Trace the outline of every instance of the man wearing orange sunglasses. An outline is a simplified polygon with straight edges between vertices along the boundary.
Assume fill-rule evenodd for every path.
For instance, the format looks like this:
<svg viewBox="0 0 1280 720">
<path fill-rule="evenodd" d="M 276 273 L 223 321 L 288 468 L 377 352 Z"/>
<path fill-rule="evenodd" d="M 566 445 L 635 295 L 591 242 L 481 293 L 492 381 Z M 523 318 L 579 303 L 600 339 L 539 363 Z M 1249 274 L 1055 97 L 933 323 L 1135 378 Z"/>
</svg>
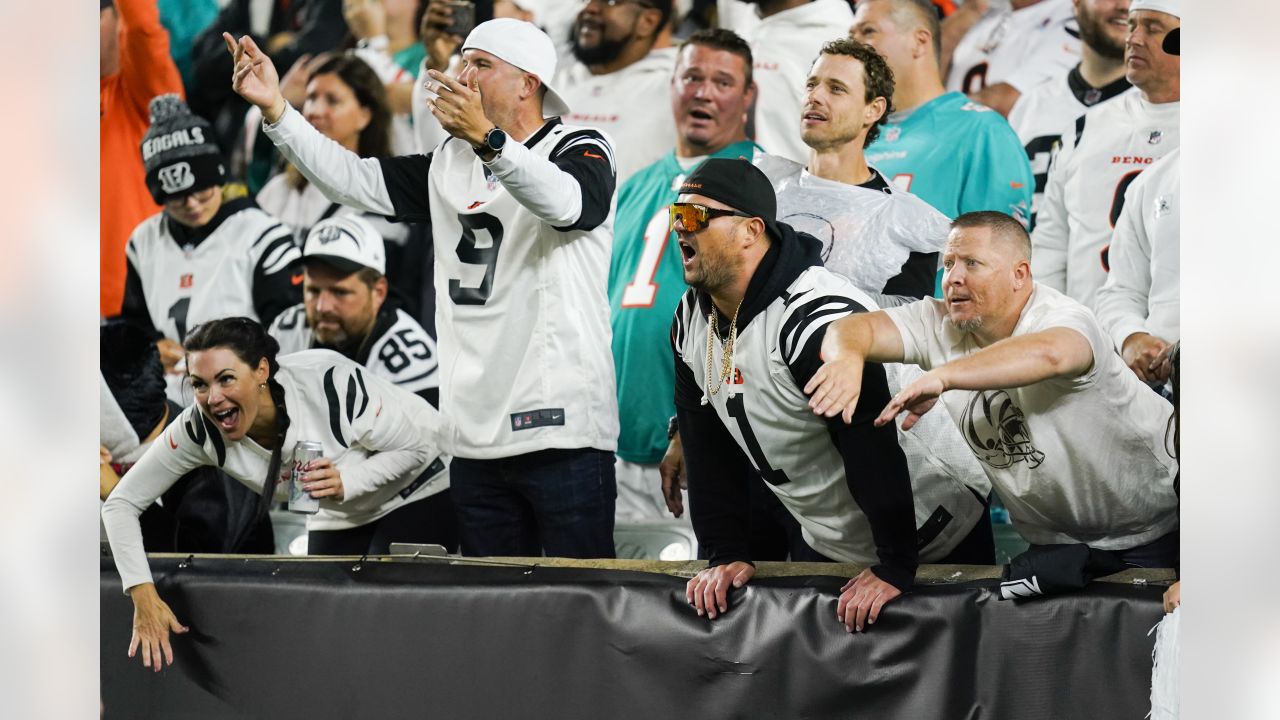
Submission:
<svg viewBox="0 0 1280 720">
<path fill-rule="evenodd" d="M 692 522 L 710 564 L 687 584 L 686 598 L 699 614 L 714 618 L 728 610 L 728 588 L 743 586 L 754 574 L 750 549 L 748 468 L 754 469 L 800 525 L 806 548 L 791 560 L 856 562 L 870 566 L 843 587 L 835 612 L 851 633 L 875 622 L 883 606 L 911 587 L 918 562 L 970 562 L 980 544 L 975 528 L 985 512 L 981 502 L 962 484 L 946 478 L 914 487 L 893 427 L 875 428 L 869 420 L 890 397 L 883 366 L 867 364 L 863 393 L 873 395 L 852 425 L 812 415 L 803 389 L 822 362 L 818 352 L 827 327 L 834 320 L 875 307 L 871 299 L 847 280 L 821 267 L 819 241 L 776 220 L 776 196 L 765 174 L 744 159 L 708 159 L 684 181 L 670 213 L 689 290 L 681 300 L 672 325 L 678 429 L 682 439 Z"/>
</svg>

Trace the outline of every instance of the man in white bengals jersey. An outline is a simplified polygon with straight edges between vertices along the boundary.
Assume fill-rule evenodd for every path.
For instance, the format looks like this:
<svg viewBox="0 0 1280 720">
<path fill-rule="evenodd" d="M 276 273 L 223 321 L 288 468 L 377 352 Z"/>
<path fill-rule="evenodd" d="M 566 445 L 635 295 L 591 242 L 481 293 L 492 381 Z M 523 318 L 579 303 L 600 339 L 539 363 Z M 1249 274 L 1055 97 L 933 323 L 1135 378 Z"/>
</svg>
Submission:
<svg viewBox="0 0 1280 720">
<path fill-rule="evenodd" d="M 301 275 L 292 275 L 289 265 L 300 256 L 289 229 L 246 198 L 223 198 L 227 162 L 214 142 L 210 124 L 193 114 L 176 94 L 157 96 L 150 104 L 151 125 L 140 144 L 150 195 L 165 209 L 141 223 L 133 232 L 126 247 L 127 279 L 121 315 L 151 334 L 159 348 L 167 372 L 172 373 L 183 356 L 182 343 L 189 329 L 208 320 L 228 316 L 247 316 L 267 324 L 282 310 L 298 301 Z M 181 403 L 177 382 L 171 384 L 170 398 Z"/>
<path fill-rule="evenodd" d="M 1126 190 L 1141 172 L 1179 145 L 1180 59 L 1163 51 L 1161 44 L 1166 34 L 1180 25 L 1180 0 L 1131 0 L 1125 53 L 1126 76 L 1135 87 L 1114 100 L 1089 110 L 1063 133 L 1061 146 L 1052 162 L 1038 222 L 1032 237 L 1034 249 L 1032 267 L 1039 283 L 1063 292 L 1092 310 L 1097 290 L 1104 284 L 1109 268 L 1109 242 L 1123 207 Z"/>
<path fill-rule="evenodd" d="M 1124 43 L 1127 33 L 1129 0 L 1074 0 L 1076 18 L 1082 43 L 1080 63 L 1067 72 L 1051 77 L 1020 96 L 1009 115 L 1009 123 L 1024 144 L 1035 178 L 1035 192 L 1032 203 L 1032 228 L 1035 222 L 1035 212 L 1042 200 L 1053 149 L 1059 144 L 1063 130 L 1090 108 L 1117 96 L 1132 86 L 1125 76 Z"/>
<path fill-rule="evenodd" d="M 439 395 L 437 345 L 427 332 L 389 296 L 383 238 L 370 222 L 354 214 L 324 219 L 311 228 L 302 251 L 304 302 L 283 311 L 268 330 L 279 343 L 282 355 L 316 348 L 334 350 L 438 407 Z"/>
<path fill-rule="evenodd" d="M 1080 43 L 1070 0 L 1015 0 L 988 3 L 971 0 L 962 5 L 944 25 L 944 47 L 949 35 L 968 23 L 972 23 L 949 56 L 950 64 L 946 64 L 947 90 L 961 92 L 1007 116 L 1020 94 L 1074 66 L 1080 59 Z"/>
<path fill-rule="evenodd" d="M 822 363 L 819 352 L 826 329 L 833 320 L 876 307 L 867 294 L 821 266 L 818 240 L 777 221 L 774 192 L 764 173 L 743 159 L 708 159 L 684 181 L 671 213 L 690 290 L 682 300 L 672 325 L 678 426 L 684 449 L 692 521 L 701 547 L 708 551 L 709 565 L 687 584 L 687 601 L 711 618 L 726 611 L 728 586 L 741 587 L 755 574 L 748 541 L 746 468 L 754 468 L 800 525 L 812 556 L 792 560 L 834 560 L 871 565 L 843 588 L 837 614 L 851 632 L 875 621 L 882 607 L 911 586 L 919 559 L 934 562 L 990 562 L 992 551 L 989 529 L 982 547 L 985 506 L 965 484 L 942 477 L 914 485 L 893 428 L 872 428 L 871 417 L 890 397 L 883 366 L 868 365 L 869 393 L 853 425 L 817 417 L 809 412 L 803 388 Z"/>
<path fill-rule="evenodd" d="M 567 106 L 549 83 L 557 63 L 551 40 L 533 25 L 508 18 L 480 23 L 463 44 L 463 68 L 457 79 L 430 70 L 436 98 L 431 112 L 450 134 L 431 154 L 382 159 L 362 159 L 320 135 L 281 97 L 276 69 L 250 38 L 224 37 L 236 60 L 235 90 L 263 110 L 266 135 L 329 199 L 368 211 L 409 220 L 430 219 L 435 243 L 436 305 L 445 447 L 452 455 L 452 493 L 459 513 L 464 553 L 486 555 L 613 556 L 614 459 L 618 430 L 606 287 L 610 256 L 615 169 L 611 144 L 600 131 L 560 123 Z"/>
</svg>

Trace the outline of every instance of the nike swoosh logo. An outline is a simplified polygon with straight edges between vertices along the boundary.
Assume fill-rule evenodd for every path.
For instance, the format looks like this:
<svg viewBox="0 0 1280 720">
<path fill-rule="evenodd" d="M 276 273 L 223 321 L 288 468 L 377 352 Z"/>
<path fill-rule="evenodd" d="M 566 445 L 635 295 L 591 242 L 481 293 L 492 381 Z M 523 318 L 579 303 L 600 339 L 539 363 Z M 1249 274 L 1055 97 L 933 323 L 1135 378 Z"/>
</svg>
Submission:
<svg viewBox="0 0 1280 720">
<path fill-rule="evenodd" d="M 177 445 L 173 438 L 171 433 L 168 437 L 168 441 L 171 449 L 177 449 Z"/>
<path fill-rule="evenodd" d="M 598 159 L 604 159 L 604 157 L 584 150 L 584 156 L 591 158 Z"/>
<path fill-rule="evenodd" d="M 1011 188 L 1015 189 L 1019 189 L 1024 187 L 1025 185 L 1022 183 L 1011 181 L 1010 184 Z"/>
<path fill-rule="evenodd" d="M 303 274 L 297 274 L 290 277 L 290 281 L 291 285 L 296 286 L 302 284 L 303 280 Z"/>
</svg>

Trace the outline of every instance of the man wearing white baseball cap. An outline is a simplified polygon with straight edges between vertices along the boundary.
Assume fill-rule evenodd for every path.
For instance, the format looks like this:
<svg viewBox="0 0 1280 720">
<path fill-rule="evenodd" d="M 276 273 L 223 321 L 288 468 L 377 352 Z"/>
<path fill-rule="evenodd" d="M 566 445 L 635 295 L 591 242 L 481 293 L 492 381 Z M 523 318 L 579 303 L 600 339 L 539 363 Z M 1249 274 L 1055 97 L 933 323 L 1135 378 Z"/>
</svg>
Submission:
<svg viewBox="0 0 1280 720">
<path fill-rule="evenodd" d="M 545 555 L 571 557 L 613 557 L 614 459 L 618 430 L 607 295 L 616 172 L 610 140 L 598 130 L 562 124 L 558 116 L 568 108 L 549 82 L 555 75 L 556 55 L 551 39 L 529 22 L 497 18 L 477 26 L 463 43 L 462 68 L 456 79 L 432 70 L 431 112 L 450 136 L 427 155 L 364 160 L 318 134 L 281 96 L 276 68 L 251 38 L 224 38 L 235 59 L 233 88 L 263 111 L 265 132 L 289 160 L 332 201 L 402 220 L 430 220 L 434 238 L 443 443 L 452 456 L 451 479 L 464 552 L 475 555 Z"/>
<path fill-rule="evenodd" d="M 1126 77 L 1134 87 L 1111 101 L 1094 106 L 1063 131 L 1061 145 L 1051 165 L 1033 236 L 1032 268 L 1038 281 L 1094 309 L 1097 291 L 1105 284 L 1110 268 L 1110 243 L 1129 185 L 1146 169 L 1179 146 L 1180 59 L 1161 49 L 1167 33 L 1180 26 L 1180 0 L 1130 0 L 1124 56 Z M 1159 350 L 1142 334 L 1118 348 L 1130 366 L 1150 361 Z"/>
</svg>

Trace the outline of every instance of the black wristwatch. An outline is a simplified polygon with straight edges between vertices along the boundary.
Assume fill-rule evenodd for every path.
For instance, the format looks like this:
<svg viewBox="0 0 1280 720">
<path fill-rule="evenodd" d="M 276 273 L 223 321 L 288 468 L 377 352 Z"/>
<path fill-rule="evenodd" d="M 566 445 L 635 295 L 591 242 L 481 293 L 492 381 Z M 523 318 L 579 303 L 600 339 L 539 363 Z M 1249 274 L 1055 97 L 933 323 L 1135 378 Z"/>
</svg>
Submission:
<svg viewBox="0 0 1280 720">
<path fill-rule="evenodd" d="M 482 156 L 487 153 L 493 152 L 496 156 L 500 154 L 507 141 L 508 136 L 501 128 L 494 127 L 486 133 L 481 145 L 473 149 L 478 156 Z"/>
<path fill-rule="evenodd" d="M 677 416 L 672 416 L 669 420 L 667 431 L 667 437 L 670 442 L 678 433 Z"/>
</svg>

